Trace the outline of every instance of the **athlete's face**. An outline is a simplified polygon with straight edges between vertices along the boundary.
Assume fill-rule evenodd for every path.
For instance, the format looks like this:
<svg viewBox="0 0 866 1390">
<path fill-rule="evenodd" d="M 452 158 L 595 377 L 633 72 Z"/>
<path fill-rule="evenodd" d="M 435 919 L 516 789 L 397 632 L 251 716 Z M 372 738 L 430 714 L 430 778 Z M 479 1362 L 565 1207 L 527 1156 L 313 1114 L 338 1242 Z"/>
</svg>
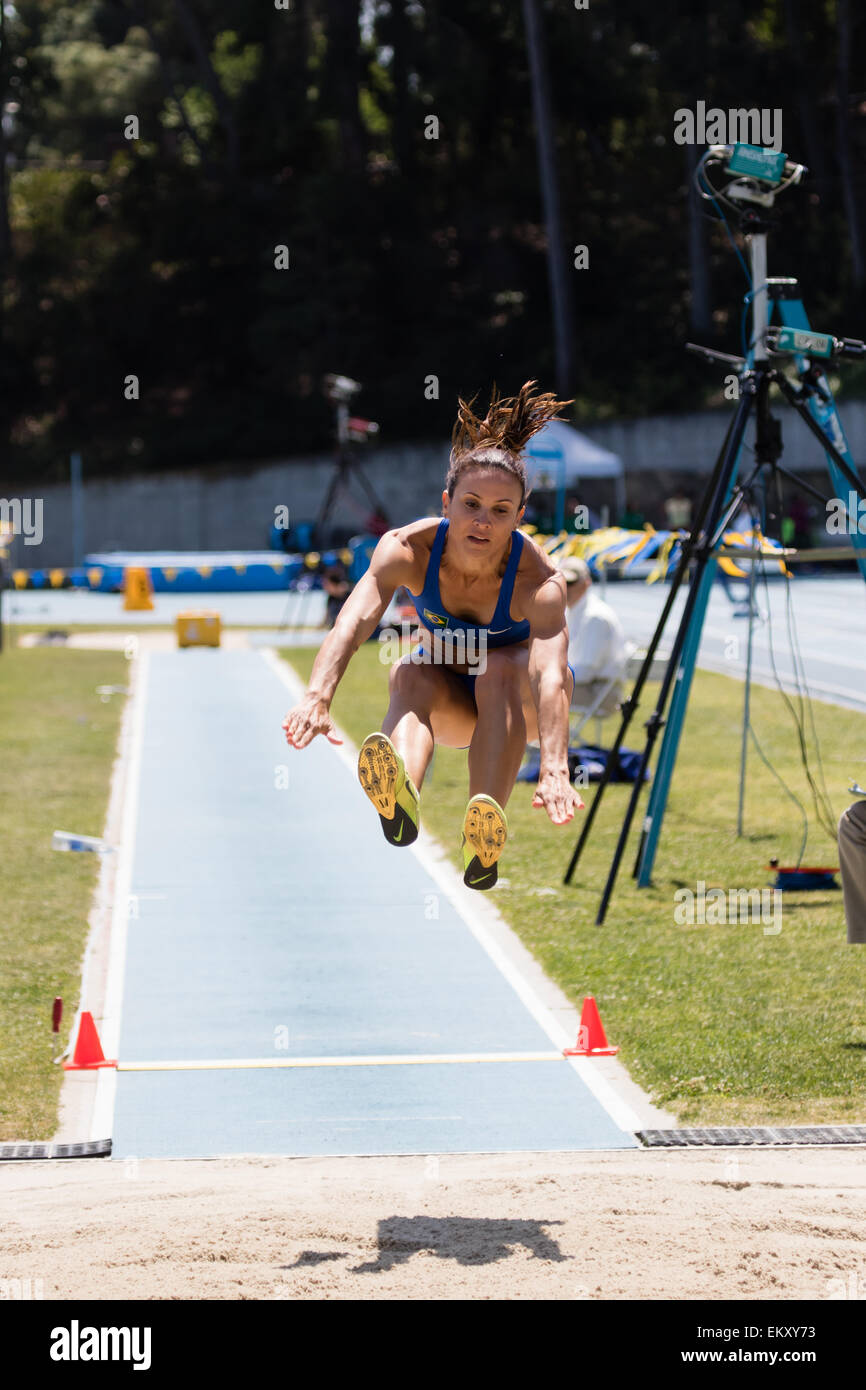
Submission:
<svg viewBox="0 0 866 1390">
<path fill-rule="evenodd" d="M 519 480 L 498 469 L 472 469 L 463 474 L 458 481 L 452 498 L 443 492 L 443 510 L 449 521 L 449 532 L 462 549 L 482 557 L 499 556 L 505 549 L 511 534 L 523 517 L 524 509 L 520 504 L 522 489 Z"/>
</svg>

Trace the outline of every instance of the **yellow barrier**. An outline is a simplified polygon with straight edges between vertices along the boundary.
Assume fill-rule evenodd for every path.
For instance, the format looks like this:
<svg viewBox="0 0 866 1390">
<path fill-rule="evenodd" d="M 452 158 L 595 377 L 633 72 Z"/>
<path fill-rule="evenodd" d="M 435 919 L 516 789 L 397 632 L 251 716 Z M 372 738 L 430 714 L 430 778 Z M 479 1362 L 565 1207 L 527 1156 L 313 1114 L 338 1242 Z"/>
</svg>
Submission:
<svg viewBox="0 0 866 1390">
<path fill-rule="evenodd" d="M 221 634 L 221 618 L 218 612 L 210 610 L 180 612 L 176 615 L 175 628 L 179 648 L 200 645 L 219 647 Z"/>
</svg>

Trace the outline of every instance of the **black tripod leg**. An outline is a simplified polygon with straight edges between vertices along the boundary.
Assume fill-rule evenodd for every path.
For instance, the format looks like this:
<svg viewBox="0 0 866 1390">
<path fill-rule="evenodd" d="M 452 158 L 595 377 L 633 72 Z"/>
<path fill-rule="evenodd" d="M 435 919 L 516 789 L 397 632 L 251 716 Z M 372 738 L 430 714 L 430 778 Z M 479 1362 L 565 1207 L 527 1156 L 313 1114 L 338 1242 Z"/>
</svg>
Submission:
<svg viewBox="0 0 866 1390">
<path fill-rule="evenodd" d="M 828 501 L 826 493 L 806 482 L 802 477 L 797 475 L 781 465 L 777 463 L 775 466 L 775 472 L 786 478 L 798 487 L 799 489 L 813 497 L 823 505 Z"/>
<path fill-rule="evenodd" d="M 359 463 L 355 462 L 353 466 L 355 472 L 369 499 L 372 503 L 374 507 L 385 520 L 390 523 L 389 515 L 384 505 L 379 499 Z"/>
<path fill-rule="evenodd" d="M 758 462 L 744 483 L 738 485 L 732 492 L 729 504 L 717 525 L 715 533 L 710 542 L 710 548 L 714 549 L 721 541 L 724 534 L 727 530 L 731 520 L 742 506 L 760 471 L 762 465 Z"/>
<path fill-rule="evenodd" d="M 321 506 L 313 531 L 314 545 L 319 548 L 323 542 L 324 525 L 329 516 L 339 488 L 343 481 L 347 467 L 345 459 L 341 452 L 326 495 Z"/>
<path fill-rule="evenodd" d="M 683 546 L 681 557 L 670 586 L 667 598 L 630 697 L 622 705 L 623 717 L 594 798 L 584 821 L 581 833 L 563 880 L 566 885 L 570 882 L 587 840 L 604 792 L 612 777 L 618 762 L 618 755 L 648 676 L 660 641 L 681 584 L 688 572 L 696 537 L 703 525 L 708 509 L 715 499 L 727 456 L 730 442 L 739 417 L 739 410 L 731 419 L 708 486 L 702 499 L 694 526 L 688 540 Z"/>
<path fill-rule="evenodd" d="M 745 484 L 735 488 L 723 516 L 716 525 L 712 535 L 707 535 L 705 549 L 699 556 L 694 577 L 688 595 L 654 711 L 646 725 L 649 731 L 652 725 L 652 732 L 648 738 L 635 786 L 639 795 L 657 733 L 666 724 L 663 715 L 680 661 L 690 626 L 699 590 L 700 580 L 709 557 L 719 544 L 732 516 L 742 503 L 743 494 L 751 484 L 758 469 L 758 464 Z M 645 827 L 641 833 L 631 877 L 638 877 L 647 834 Z M 720 505 L 724 505 L 724 493 L 720 493 Z"/>
<path fill-rule="evenodd" d="M 599 908 L 595 925 L 601 925 L 604 921 L 638 800 L 643 789 L 644 778 L 657 735 L 664 722 L 662 716 L 675 675 L 700 587 L 700 581 L 712 551 L 711 539 L 715 533 L 736 466 L 749 414 L 755 399 L 754 388 L 741 394 L 737 411 L 726 439 L 723 451 L 705 498 L 706 505 L 701 508 L 702 517 L 710 509 L 702 545 L 697 549 L 697 568 L 689 589 L 685 607 L 655 709 L 647 722 L 647 739 L 637 778 L 634 784 Z"/>
<path fill-rule="evenodd" d="M 721 486 L 717 486 L 713 495 L 712 506 L 716 519 L 705 538 L 706 557 L 713 553 L 719 545 L 732 517 L 740 506 L 743 498 L 760 472 L 762 465 L 758 459 L 746 481 L 733 488 L 730 487 L 731 469 L 726 469 L 726 479 Z M 652 719 L 654 723 L 652 739 L 665 721 L 659 718 L 666 705 L 670 689 L 680 661 L 698 592 L 698 586 L 706 561 L 704 561 L 692 584 L 658 700 Z M 735 447 L 734 463 L 741 444 L 749 412 L 754 407 L 759 411 L 766 407 L 769 385 L 763 377 L 756 384 L 753 377 L 750 382 L 752 389 L 747 397 L 745 415 L 737 413 L 732 422 L 732 429 L 736 425 L 740 443 Z M 632 878 L 638 878 L 648 833 L 646 823 L 640 834 L 638 848 L 632 872 Z M 644 773 L 650 759 L 647 755 L 636 784 L 641 790 Z M 732 437 L 730 430 L 725 443 L 726 451 Z M 730 499 L 724 502 L 730 490 Z"/>
<path fill-rule="evenodd" d="M 775 372 L 774 380 L 790 404 L 794 407 L 812 433 L 817 437 L 824 449 L 831 457 L 861 500 L 866 500 L 866 487 L 819 425 L 814 419 L 790 382 L 781 372 Z"/>
</svg>

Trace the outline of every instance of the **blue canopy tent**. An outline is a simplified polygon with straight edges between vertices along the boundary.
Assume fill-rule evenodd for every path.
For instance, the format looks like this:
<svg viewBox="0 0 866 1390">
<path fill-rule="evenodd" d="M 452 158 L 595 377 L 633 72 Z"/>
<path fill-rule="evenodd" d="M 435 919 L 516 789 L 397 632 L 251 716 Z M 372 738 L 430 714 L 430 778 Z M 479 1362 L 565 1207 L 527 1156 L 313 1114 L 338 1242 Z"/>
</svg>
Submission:
<svg viewBox="0 0 866 1390">
<path fill-rule="evenodd" d="M 624 468 L 620 458 L 597 444 L 563 421 L 553 420 L 546 425 L 530 440 L 525 452 L 529 481 L 532 489 L 556 489 L 556 531 L 564 530 L 565 523 L 565 499 L 567 489 L 582 481 L 598 478 L 612 478 L 614 483 L 617 514 L 621 515 L 625 508 Z"/>
</svg>

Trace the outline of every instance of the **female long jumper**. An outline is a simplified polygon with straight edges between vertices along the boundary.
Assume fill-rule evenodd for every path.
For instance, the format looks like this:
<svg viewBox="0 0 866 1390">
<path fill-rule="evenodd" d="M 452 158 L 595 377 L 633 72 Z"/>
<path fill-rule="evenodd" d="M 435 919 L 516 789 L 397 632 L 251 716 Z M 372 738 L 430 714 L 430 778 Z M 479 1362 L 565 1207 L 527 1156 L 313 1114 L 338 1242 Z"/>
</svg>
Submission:
<svg viewBox="0 0 866 1390">
<path fill-rule="evenodd" d="M 352 655 L 372 634 L 398 587 L 405 586 L 413 597 L 423 631 L 421 648 L 393 663 L 389 676 L 390 703 L 380 732 L 370 734 L 361 746 L 358 768 L 361 785 L 378 812 L 386 839 L 397 847 L 412 843 L 418 835 L 420 790 L 435 744 L 468 749 L 470 796 L 463 823 L 464 882 L 476 889 L 492 888 L 508 831 L 505 811 L 528 740 L 540 743 L 540 773 L 532 805 L 545 810 L 554 825 L 566 824 L 583 804 L 568 775 L 568 711 L 574 680 L 567 659 L 565 580 L 542 549 L 518 530 L 527 496 L 527 474 L 521 454 L 528 440 L 568 403 L 533 393 L 536 382 L 526 382 L 517 397 L 499 399 L 495 390 L 483 421 L 460 398 L 440 518 L 423 518 L 387 532 L 379 539 L 368 569 L 342 608 L 315 661 L 306 694 L 282 722 L 289 745 L 302 750 L 318 734 L 340 743 L 329 712 L 334 693 Z"/>
</svg>

